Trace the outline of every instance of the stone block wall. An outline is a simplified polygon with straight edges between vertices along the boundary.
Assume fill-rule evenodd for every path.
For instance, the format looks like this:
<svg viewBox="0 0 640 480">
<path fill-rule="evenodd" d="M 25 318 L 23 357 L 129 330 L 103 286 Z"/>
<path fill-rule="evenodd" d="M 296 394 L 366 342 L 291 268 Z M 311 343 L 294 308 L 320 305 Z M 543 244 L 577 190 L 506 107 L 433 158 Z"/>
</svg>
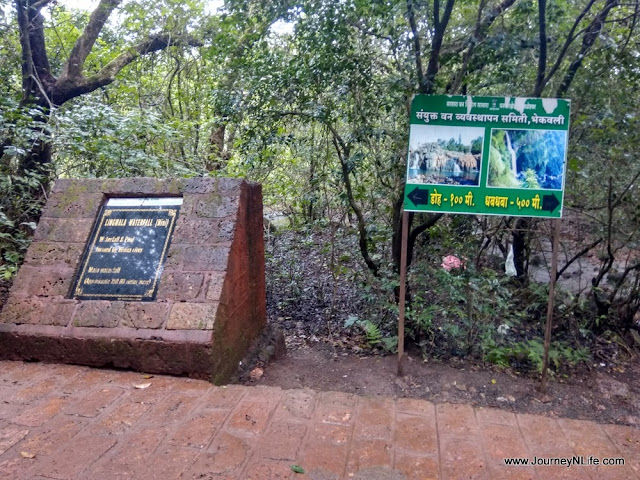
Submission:
<svg viewBox="0 0 640 480">
<path fill-rule="evenodd" d="M 253 339 L 266 324 L 263 229 L 261 186 L 240 180 L 199 178 L 163 180 L 148 178 L 57 180 L 36 231 L 33 242 L 12 287 L 9 299 L 0 315 L 0 358 L 52 361 L 127 368 L 160 373 L 183 374 L 224 382 L 234 371 Z M 159 285 L 156 302 L 84 300 L 69 298 L 72 283 L 88 238 L 100 207 L 109 197 L 181 196 L 183 201 Z"/>
</svg>

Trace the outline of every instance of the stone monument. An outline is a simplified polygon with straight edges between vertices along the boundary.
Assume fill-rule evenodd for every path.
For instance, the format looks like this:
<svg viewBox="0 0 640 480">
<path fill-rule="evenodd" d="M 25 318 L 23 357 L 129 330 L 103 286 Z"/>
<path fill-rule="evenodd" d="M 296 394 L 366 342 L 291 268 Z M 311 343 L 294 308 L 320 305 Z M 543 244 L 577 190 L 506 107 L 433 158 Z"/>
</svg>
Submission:
<svg viewBox="0 0 640 480">
<path fill-rule="evenodd" d="M 266 325 L 265 277 L 261 186 L 241 180 L 205 178 L 160 180 L 149 178 L 126 178 L 112 180 L 90 179 L 58 180 L 46 205 L 25 260 L 16 277 L 6 305 L 0 314 L 0 359 L 45 361 L 128 368 L 153 373 L 184 374 L 223 383 L 233 374 L 252 341 Z"/>
</svg>

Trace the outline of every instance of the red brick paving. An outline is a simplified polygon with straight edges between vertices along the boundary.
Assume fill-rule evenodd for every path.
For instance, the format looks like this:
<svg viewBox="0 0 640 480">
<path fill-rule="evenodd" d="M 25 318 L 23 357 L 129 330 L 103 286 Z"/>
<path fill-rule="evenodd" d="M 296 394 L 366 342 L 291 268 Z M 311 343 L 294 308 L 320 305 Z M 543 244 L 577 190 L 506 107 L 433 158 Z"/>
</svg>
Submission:
<svg viewBox="0 0 640 480">
<path fill-rule="evenodd" d="M 305 480 L 539 479 L 609 479 L 640 480 L 640 428 L 512 413 L 493 409 L 475 409 L 467 405 L 435 404 L 423 400 L 364 397 L 343 393 L 242 386 L 215 387 L 203 381 L 163 376 L 145 377 L 140 373 L 97 370 L 81 367 L 0 361 L 0 480 L 98 479 Z M 624 466 L 505 466 L 504 459 L 511 456 L 530 458 L 572 457 L 625 458 Z M 294 473 L 290 466 L 299 464 L 306 473 Z M 150 382 L 148 389 L 135 387 Z"/>
</svg>

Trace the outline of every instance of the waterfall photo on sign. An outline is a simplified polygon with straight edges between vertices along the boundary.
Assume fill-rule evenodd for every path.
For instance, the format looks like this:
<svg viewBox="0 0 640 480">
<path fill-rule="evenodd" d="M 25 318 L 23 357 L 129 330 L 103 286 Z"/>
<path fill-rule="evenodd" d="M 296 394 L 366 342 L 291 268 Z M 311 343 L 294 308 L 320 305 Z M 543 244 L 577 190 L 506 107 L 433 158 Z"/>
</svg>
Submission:
<svg viewBox="0 0 640 480">
<path fill-rule="evenodd" d="M 411 125 L 411 143 L 409 149 L 408 182 L 419 184 L 461 185 L 478 186 L 479 182 L 484 132 L 484 128 L 462 127 L 456 128 L 426 125 Z"/>
<path fill-rule="evenodd" d="M 566 155 L 566 131 L 548 130 L 491 129 L 491 144 L 489 156 L 488 187 L 495 187 L 562 190 L 563 181 L 564 163 Z"/>
</svg>

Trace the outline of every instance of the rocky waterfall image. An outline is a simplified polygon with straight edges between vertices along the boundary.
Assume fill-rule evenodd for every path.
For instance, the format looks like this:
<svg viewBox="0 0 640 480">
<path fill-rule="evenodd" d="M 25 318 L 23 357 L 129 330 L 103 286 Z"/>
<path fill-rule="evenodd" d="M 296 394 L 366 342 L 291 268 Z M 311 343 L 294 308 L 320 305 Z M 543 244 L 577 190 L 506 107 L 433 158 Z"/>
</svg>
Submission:
<svg viewBox="0 0 640 480">
<path fill-rule="evenodd" d="M 429 126 L 413 125 L 411 134 L 412 142 L 410 146 L 408 160 L 409 165 L 407 182 L 414 184 L 459 185 L 479 186 L 484 128 Z"/>
</svg>

